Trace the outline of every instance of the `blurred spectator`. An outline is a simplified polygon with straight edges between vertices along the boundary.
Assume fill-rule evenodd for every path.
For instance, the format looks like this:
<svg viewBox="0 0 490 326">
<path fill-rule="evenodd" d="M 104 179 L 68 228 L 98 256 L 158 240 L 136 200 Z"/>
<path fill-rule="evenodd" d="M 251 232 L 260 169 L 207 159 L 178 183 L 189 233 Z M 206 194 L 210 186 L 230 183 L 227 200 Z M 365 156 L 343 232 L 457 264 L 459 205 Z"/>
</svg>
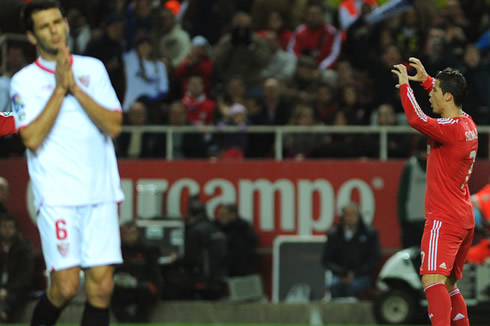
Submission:
<svg viewBox="0 0 490 326">
<path fill-rule="evenodd" d="M 91 39 L 86 47 L 85 55 L 97 58 L 103 62 L 106 68 L 113 86 L 120 102 L 124 99 L 125 87 L 125 75 L 123 61 L 122 57 L 124 52 L 124 19 L 121 15 L 114 13 L 107 15 L 104 21 L 104 26 L 102 34 Z"/>
<path fill-rule="evenodd" d="M 194 75 L 200 75 L 204 84 L 204 90 L 206 94 L 209 94 L 211 89 L 211 82 L 214 69 L 214 66 L 210 59 L 210 55 L 211 47 L 207 40 L 202 36 L 195 36 L 192 40 L 192 47 L 189 54 L 180 64 L 176 69 L 175 74 L 181 81 L 181 85 L 182 94 L 186 94 L 188 79 Z"/>
<path fill-rule="evenodd" d="M 293 76 L 284 82 L 284 95 L 289 98 L 292 102 L 297 103 L 311 104 L 314 101 L 317 88 L 321 83 L 329 81 L 326 77 L 325 72 L 318 69 L 314 60 L 312 57 L 303 55 L 297 59 L 297 62 L 295 72 Z"/>
<path fill-rule="evenodd" d="M 146 96 L 145 103 L 161 103 L 165 97 L 168 91 L 168 80 L 166 68 L 162 61 L 155 58 L 154 53 L 154 49 L 148 34 L 140 34 L 137 38 L 135 44 L 135 49 L 126 52 L 123 56 L 126 80 L 126 91 L 123 103 L 123 110 L 128 111 L 130 105 L 138 98 L 142 96 Z"/>
<path fill-rule="evenodd" d="M 152 37 L 155 43 L 158 58 L 165 57 L 172 67 L 178 67 L 181 62 L 188 56 L 191 50 L 191 40 L 189 34 L 184 30 L 176 20 L 175 16 L 169 9 L 159 9 L 152 30 Z"/>
<path fill-rule="evenodd" d="M 203 78 L 198 75 L 193 75 L 188 80 L 187 87 L 187 91 L 185 95 L 182 99 L 182 103 L 185 107 L 187 111 L 187 120 L 193 124 L 204 125 L 209 125 L 213 123 L 213 117 L 216 104 L 213 100 L 209 99 L 204 91 L 204 85 Z"/>
<path fill-rule="evenodd" d="M 9 42 L 8 44 L 6 56 L 5 60 L 6 62 L 6 70 L 2 71 L 2 75 L 0 77 L 0 112 L 7 112 L 11 111 L 9 104 L 9 87 L 10 79 L 12 76 L 26 65 L 26 59 L 23 48 L 18 44 L 13 43 Z"/>
<path fill-rule="evenodd" d="M 333 67 L 340 53 L 342 40 L 341 33 L 332 25 L 325 22 L 325 8 L 318 2 L 312 2 L 307 5 L 305 17 L 305 24 L 298 27 L 295 32 L 288 47 L 289 52 L 297 57 L 304 55 L 309 55 L 314 59 L 319 69 L 324 70 Z"/>
<path fill-rule="evenodd" d="M 286 152 L 286 156 L 297 160 L 302 160 L 314 156 L 316 150 L 320 148 L 326 144 L 326 135 L 319 133 L 302 132 L 304 133 L 290 133 L 285 135 L 284 140 L 284 145 Z M 311 107 L 303 105 L 298 105 L 293 112 L 289 124 L 292 126 L 311 127 L 317 124 L 314 118 L 314 112 Z"/>
<path fill-rule="evenodd" d="M 387 139 L 387 152 L 388 158 L 407 158 L 410 154 L 410 139 L 409 135 L 401 133 L 389 133 Z M 381 126 L 398 126 L 397 116 L 393 107 L 391 104 L 381 104 L 372 115 L 372 125 Z M 373 134 L 367 134 L 362 137 L 362 151 L 365 156 L 372 158 L 380 158 L 380 136 L 377 132 Z"/>
<path fill-rule="evenodd" d="M 305 7 L 310 0 L 255 0 L 252 7 L 252 13 L 254 28 L 256 30 L 267 28 L 270 17 L 270 13 L 274 11 L 281 12 L 284 19 L 284 25 L 290 29 L 294 29 L 303 22 Z"/>
<path fill-rule="evenodd" d="M 269 48 L 265 40 L 252 33 L 251 26 L 251 19 L 249 15 L 243 12 L 238 12 L 233 18 L 231 32 L 224 35 L 214 49 L 213 55 L 217 77 L 221 82 L 226 84 L 232 77 L 237 76 L 242 78 L 247 88 L 255 88 L 259 87 L 262 81 L 260 75 L 261 70 L 269 63 L 271 55 Z"/>
<path fill-rule="evenodd" d="M 315 114 L 315 119 L 319 122 L 326 125 L 332 125 L 335 119 L 335 115 L 339 108 L 339 105 L 337 101 L 336 91 L 334 87 L 326 83 L 323 83 L 318 86 L 315 100 L 313 105 Z"/>
<path fill-rule="evenodd" d="M 422 28 L 422 25 L 420 21 L 421 17 L 416 7 L 412 7 L 405 12 L 402 16 L 401 22 L 399 28 L 394 32 L 395 36 L 394 37 L 396 42 L 404 56 L 404 58 L 413 57 L 417 57 L 421 52 L 423 48 L 423 44 L 425 36 L 425 32 Z"/>
<path fill-rule="evenodd" d="M 218 121 L 225 119 L 230 116 L 230 109 L 233 104 L 245 104 L 245 100 L 247 92 L 246 86 L 243 80 L 240 76 L 234 76 L 226 83 L 224 91 L 218 87 L 215 90 L 217 101 L 217 109 L 215 112 L 215 120 Z"/>
<path fill-rule="evenodd" d="M 213 45 L 218 42 L 221 35 L 228 30 L 234 11 L 234 3 L 229 0 L 209 0 L 205 1 L 199 0 L 189 0 L 187 9 L 183 19 L 183 24 L 186 30 L 188 30 L 192 36 L 201 35 L 204 37 Z"/>
<path fill-rule="evenodd" d="M 490 62 L 482 60 L 479 49 L 474 45 L 470 44 L 466 46 L 463 58 L 463 64 L 459 69 L 465 76 L 468 86 L 468 92 L 465 98 L 464 107 L 466 112 L 471 115 L 476 124 L 489 124 L 490 122 L 488 115 L 490 111 Z"/>
<path fill-rule="evenodd" d="M 252 224 L 239 216 L 237 205 L 232 203 L 222 205 L 216 223 L 226 236 L 227 240 L 228 254 L 228 276 L 233 277 L 259 273 L 257 250 L 258 240 L 256 232 Z"/>
<path fill-rule="evenodd" d="M 339 5 L 338 10 L 339 21 L 341 29 L 345 31 L 360 17 L 362 13 L 368 13 L 373 9 L 377 7 L 377 0 L 342 0 Z"/>
<path fill-rule="evenodd" d="M 418 136 L 416 144 L 415 153 L 411 156 L 405 164 L 401 176 L 397 199 L 398 215 L 400 226 L 402 247 L 407 248 L 413 246 L 420 246 L 425 223 L 424 206 L 425 197 L 426 179 L 427 149 L 427 139 L 422 136 Z"/>
<path fill-rule="evenodd" d="M 475 44 L 480 51 L 484 52 L 488 52 L 490 49 L 490 26 L 479 38 Z"/>
<path fill-rule="evenodd" d="M 244 132 L 248 124 L 247 117 L 247 110 L 245 106 L 237 103 L 232 105 L 230 109 L 230 115 L 225 120 L 218 122 L 218 127 L 223 126 L 238 126 L 241 131 L 234 133 L 224 133 L 220 135 L 222 149 L 224 158 L 235 159 L 239 159 L 243 158 L 248 147 L 248 134 Z"/>
<path fill-rule="evenodd" d="M 7 203 L 9 195 L 9 184 L 7 180 L 3 177 L 0 177 L 0 214 L 3 214 L 8 212 L 7 207 Z"/>
<path fill-rule="evenodd" d="M 291 115 L 291 108 L 290 104 L 282 94 L 281 86 L 278 80 L 274 78 L 268 78 L 263 85 L 264 93 L 262 105 L 262 110 L 254 117 L 253 124 L 256 125 L 284 125 L 288 123 Z"/>
<path fill-rule="evenodd" d="M 275 33 L 277 38 L 278 44 L 281 49 L 286 51 L 291 38 L 292 38 L 293 34 L 287 27 L 283 16 L 281 12 L 276 10 L 273 10 L 269 12 L 266 28 L 261 30 L 257 32 L 257 35 L 264 37 L 271 32 Z"/>
<path fill-rule="evenodd" d="M 333 133 L 328 135 L 328 139 L 326 145 L 316 149 L 315 157 L 326 158 L 355 158 L 360 156 L 362 148 L 361 143 L 361 136 L 358 134 Z M 352 124 L 352 121 L 349 121 L 345 111 L 339 109 L 335 114 L 333 124 L 335 126 L 347 126 Z"/>
<path fill-rule="evenodd" d="M 270 78 L 264 81 L 264 93 L 263 97 L 258 104 L 260 105 L 260 111 L 250 115 L 250 120 L 252 125 L 286 125 L 289 121 L 291 114 L 291 104 L 282 94 L 281 86 L 278 80 L 274 78 Z M 249 148 L 246 157 L 255 158 L 273 157 L 274 149 L 274 141 L 275 137 L 273 133 L 264 134 L 260 133 L 249 134 Z"/>
<path fill-rule="evenodd" d="M 354 203 L 349 203 L 342 207 L 342 214 L 340 218 L 340 223 L 328 232 L 328 236 L 322 256 L 322 262 L 325 268 L 333 274 L 329 289 L 332 298 L 345 297 L 354 297 L 358 298 L 368 289 L 372 286 L 373 280 L 380 258 L 380 247 L 377 230 L 373 227 L 366 224 L 361 215 L 358 205 Z"/>
<path fill-rule="evenodd" d="M 114 291 L 111 303 L 111 308 L 118 322 L 123 323 L 144 323 L 149 322 L 151 311 L 158 300 L 159 296 L 159 292 L 162 280 L 158 263 L 158 249 L 150 247 L 144 244 L 135 222 L 128 222 L 121 227 L 121 249 L 123 257 L 123 264 L 117 265 L 114 274 Z M 134 305 L 134 309 L 130 308 Z"/>
<path fill-rule="evenodd" d="M 362 124 L 366 124 L 369 119 L 369 115 L 370 113 L 365 104 L 363 103 L 359 88 L 352 84 L 345 84 L 339 91 L 339 105 L 340 109 L 344 111 L 350 124 L 354 124 L 357 125 Z"/>
<path fill-rule="evenodd" d="M 30 243 L 25 240 L 18 231 L 18 223 L 16 218 L 8 213 L 0 214 L 0 240 L 1 248 L 0 271 L 2 276 L 0 282 L 0 323 L 8 322 L 12 322 L 12 318 L 18 310 L 22 308 L 26 305 L 31 284 L 33 265 L 33 260 L 32 251 Z"/>
<path fill-rule="evenodd" d="M 424 63 L 424 67 L 429 75 L 433 75 L 449 66 L 457 66 L 457 60 L 450 46 L 446 41 L 446 33 L 444 29 L 437 27 L 431 27 L 427 33 L 427 35 L 423 53 L 421 54 L 420 58 Z"/>
<path fill-rule="evenodd" d="M 141 133 L 137 132 L 122 132 L 117 139 L 118 157 L 137 158 L 146 158 L 165 157 L 165 138 L 163 134 L 145 132 Z M 124 124 L 126 125 L 135 127 L 148 125 L 148 109 L 145 103 L 140 98 L 130 105 L 129 109 L 125 114 Z"/>
<path fill-rule="evenodd" d="M 293 75 L 295 69 L 296 63 L 295 59 L 289 54 L 280 47 L 279 40 L 276 32 L 272 31 L 267 31 L 261 36 L 266 40 L 270 50 L 271 54 L 271 59 L 269 63 L 261 72 L 261 76 L 264 80 L 268 78 L 275 78 L 281 81 L 285 80 L 289 78 Z"/>
<path fill-rule="evenodd" d="M 166 288 L 163 294 L 166 298 L 171 299 L 216 300 L 223 297 L 226 293 L 226 286 L 224 282 L 224 278 L 227 272 L 227 248 L 226 237 L 222 231 L 207 217 L 204 203 L 200 201 L 197 195 L 189 197 L 188 211 L 185 217 L 186 230 L 185 231 L 185 252 L 184 257 L 176 259 L 171 267 L 167 269 L 166 278 Z"/>
<path fill-rule="evenodd" d="M 126 10 L 126 44 L 125 51 L 129 51 L 135 46 L 136 38 L 141 34 L 149 34 L 152 30 L 153 26 L 155 23 L 155 17 L 152 11 L 153 7 L 153 0 L 133 0 L 128 3 Z M 158 1 L 154 3 L 158 5 Z"/>
<path fill-rule="evenodd" d="M 67 13 L 67 18 L 70 28 L 68 40 L 68 46 L 72 54 L 81 54 L 85 53 L 86 47 L 92 36 L 90 27 L 87 22 L 86 18 L 80 10 L 76 8 L 71 8 Z"/>
<path fill-rule="evenodd" d="M 198 132 L 194 133 L 177 133 L 173 133 L 173 159 L 194 158 L 205 158 L 207 155 L 207 143 L 205 140 L 206 135 Z M 168 113 L 168 126 L 172 127 L 189 126 L 192 124 L 187 119 L 187 111 L 183 104 L 179 101 L 175 101 L 170 106 Z M 166 141 L 163 142 L 166 146 Z"/>
</svg>

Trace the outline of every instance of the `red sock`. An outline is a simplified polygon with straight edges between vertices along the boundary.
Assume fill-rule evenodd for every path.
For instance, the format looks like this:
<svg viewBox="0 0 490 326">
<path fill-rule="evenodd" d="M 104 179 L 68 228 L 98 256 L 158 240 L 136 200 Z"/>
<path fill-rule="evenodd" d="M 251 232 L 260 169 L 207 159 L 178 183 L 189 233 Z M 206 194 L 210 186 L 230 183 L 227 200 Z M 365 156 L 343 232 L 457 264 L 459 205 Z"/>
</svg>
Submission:
<svg viewBox="0 0 490 326">
<path fill-rule="evenodd" d="M 451 317 L 451 326 L 470 326 L 467 311 L 467 307 L 463 297 L 458 288 L 457 288 L 452 291 L 449 294 L 451 301 L 452 306 Z"/>
<path fill-rule="evenodd" d="M 424 290 L 428 303 L 428 308 L 429 318 L 433 326 L 449 326 L 451 318 L 451 300 L 448 292 L 445 285 L 442 283 L 435 283 L 426 287 Z"/>
</svg>

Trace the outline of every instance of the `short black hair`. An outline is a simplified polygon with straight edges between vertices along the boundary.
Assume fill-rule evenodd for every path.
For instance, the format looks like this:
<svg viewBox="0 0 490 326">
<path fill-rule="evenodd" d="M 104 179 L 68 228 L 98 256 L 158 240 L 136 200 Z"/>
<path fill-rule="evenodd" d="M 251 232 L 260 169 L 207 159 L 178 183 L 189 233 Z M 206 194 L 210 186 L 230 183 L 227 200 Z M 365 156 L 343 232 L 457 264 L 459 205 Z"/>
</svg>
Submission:
<svg viewBox="0 0 490 326">
<path fill-rule="evenodd" d="M 13 222 L 17 229 L 18 225 L 18 219 L 12 214 L 7 212 L 7 213 L 0 214 L 0 222 L 4 222 L 2 221 L 9 222 Z"/>
<path fill-rule="evenodd" d="M 64 18 L 65 14 L 61 6 L 57 0 L 33 0 L 24 6 L 21 12 L 21 18 L 24 28 L 28 31 L 33 31 L 33 22 L 32 15 L 37 12 L 40 11 L 55 8 L 59 9 Z"/>
<path fill-rule="evenodd" d="M 439 86 L 441 89 L 443 94 L 447 93 L 451 93 L 453 96 L 454 102 L 457 107 L 462 107 L 467 91 L 467 83 L 465 78 L 462 73 L 458 70 L 453 68 L 445 68 L 445 69 L 437 73 L 436 78 L 439 82 Z"/>
</svg>

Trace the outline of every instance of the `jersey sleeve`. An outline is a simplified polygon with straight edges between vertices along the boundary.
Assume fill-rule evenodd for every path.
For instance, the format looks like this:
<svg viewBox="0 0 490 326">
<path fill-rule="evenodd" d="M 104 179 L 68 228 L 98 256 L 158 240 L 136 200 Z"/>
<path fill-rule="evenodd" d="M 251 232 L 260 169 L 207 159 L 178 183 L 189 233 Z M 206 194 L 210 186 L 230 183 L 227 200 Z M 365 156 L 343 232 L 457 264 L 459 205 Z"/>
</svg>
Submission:
<svg viewBox="0 0 490 326">
<path fill-rule="evenodd" d="M 9 112 L 0 112 L 0 136 L 3 136 L 15 133 L 15 123 L 13 114 Z"/>
<path fill-rule="evenodd" d="M 33 92 L 30 92 L 28 88 L 29 83 L 24 83 L 15 76 L 11 79 L 10 90 L 11 108 L 14 115 L 15 123 L 15 128 L 18 130 L 28 125 L 37 118 L 37 117 L 42 111 L 47 102 L 47 100 L 42 103 L 36 97 Z"/>
<path fill-rule="evenodd" d="M 111 83 L 109 76 L 105 67 L 100 60 L 95 60 L 95 79 L 92 85 L 91 95 L 96 102 L 105 108 L 112 111 L 122 111 L 120 103 L 118 99 L 115 91 Z"/>
<path fill-rule="evenodd" d="M 417 130 L 440 143 L 445 144 L 453 140 L 453 138 L 448 136 L 452 134 L 452 126 L 455 120 L 442 118 L 438 119 L 432 118 L 426 115 L 420 107 L 416 99 L 412 89 L 407 83 L 400 86 L 400 94 L 403 107 L 410 125 Z"/>
</svg>

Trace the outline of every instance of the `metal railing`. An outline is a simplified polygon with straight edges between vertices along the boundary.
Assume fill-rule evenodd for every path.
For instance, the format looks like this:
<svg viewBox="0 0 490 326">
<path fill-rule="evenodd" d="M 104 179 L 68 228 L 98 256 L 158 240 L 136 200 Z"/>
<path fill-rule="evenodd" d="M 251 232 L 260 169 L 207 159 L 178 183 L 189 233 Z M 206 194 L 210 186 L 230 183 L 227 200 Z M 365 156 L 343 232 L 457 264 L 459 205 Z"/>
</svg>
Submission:
<svg viewBox="0 0 490 326">
<path fill-rule="evenodd" d="M 309 134 L 313 133 L 334 134 L 379 134 L 379 159 L 384 161 L 388 159 L 388 134 L 414 134 L 418 132 L 409 126 L 326 126 L 322 125 L 314 126 L 250 126 L 243 128 L 236 126 L 209 126 L 200 125 L 196 126 L 184 126 L 180 127 L 166 126 L 123 126 L 122 131 L 134 134 L 151 133 L 166 133 L 166 160 L 173 160 L 173 137 L 175 133 L 238 133 L 242 132 L 249 133 L 271 133 L 275 135 L 274 146 L 276 160 L 283 160 L 283 136 L 287 134 L 298 134 L 302 133 Z M 490 126 L 478 126 L 479 137 L 490 136 Z M 487 151 L 490 159 L 490 147 Z"/>
</svg>

